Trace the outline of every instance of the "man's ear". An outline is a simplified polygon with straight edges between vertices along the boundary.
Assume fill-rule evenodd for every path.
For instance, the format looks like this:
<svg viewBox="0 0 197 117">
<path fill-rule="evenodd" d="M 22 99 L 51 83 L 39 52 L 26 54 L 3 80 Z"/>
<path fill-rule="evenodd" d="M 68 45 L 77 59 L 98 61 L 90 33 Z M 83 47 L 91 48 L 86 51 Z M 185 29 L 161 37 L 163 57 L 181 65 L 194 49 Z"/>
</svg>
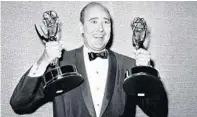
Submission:
<svg viewBox="0 0 197 117">
<path fill-rule="evenodd" d="M 83 25 L 80 21 L 79 26 L 81 35 L 82 33 L 83 35 L 84 31 Z"/>
</svg>

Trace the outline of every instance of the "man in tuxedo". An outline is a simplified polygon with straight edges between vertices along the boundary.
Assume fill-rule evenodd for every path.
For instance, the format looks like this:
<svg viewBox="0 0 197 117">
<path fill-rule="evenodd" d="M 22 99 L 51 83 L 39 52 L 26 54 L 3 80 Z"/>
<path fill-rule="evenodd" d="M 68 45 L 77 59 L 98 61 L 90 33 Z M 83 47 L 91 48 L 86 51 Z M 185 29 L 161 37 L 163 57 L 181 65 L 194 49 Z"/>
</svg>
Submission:
<svg viewBox="0 0 197 117">
<path fill-rule="evenodd" d="M 124 92 L 123 87 L 124 75 L 127 69 L 131 68 L 137 65 L 149 65 L 150 55 L 146 50 L 140 49 L 136 52 L 136 60 L 133 59 L 114 52 L 107 48 L 107 45 L 110 39 L 112 31 L 112 20 L 109 11 L 103 5 L 93 2 L 87 5 L 82 9 L 80 19 L 81 24 L 80 27 L 84 44 L 83 46 L 74 50 L 67 51 L 62 55 L 63 44 L 59 42 L 46 42 L 44 53 L 36 63 L 24 74 L 17 86 L 11 98 L 10 103 L 16 113 L 21 114 L 31 113 L 45 103 L 49 101 L 47 96 L 43 93 L 43 85 L 42 78 L 50 63 L 56 58 L 63 58 L 60 62 L 60 66 L 69 65 L 75 65 L 78 71 L 84 79 L 84 82 L 76 88 L 54 98 L 53 101 L 53 105 L 54 117 L 134 117 L 136 105 L 138 105 L 148 116 L 155 117 L 167 117 L 167 99 L 165 91 L 162 92 L 150 98 L 139 98 L 128 95 Z"/>
</svg>

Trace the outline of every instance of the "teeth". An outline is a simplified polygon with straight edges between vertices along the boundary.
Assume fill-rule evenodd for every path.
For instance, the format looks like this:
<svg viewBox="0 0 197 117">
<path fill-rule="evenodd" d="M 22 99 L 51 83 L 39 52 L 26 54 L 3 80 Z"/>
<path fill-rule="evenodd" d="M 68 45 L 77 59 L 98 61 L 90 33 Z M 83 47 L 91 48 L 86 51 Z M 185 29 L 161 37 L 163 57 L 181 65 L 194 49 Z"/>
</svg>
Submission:
<svg viewBox="0 0 197 117">
<path fill-rule="evenodd" d="M 95 38 L 104 38 L 100 36 L 99 36 L 95 36 Z"/>
<path fill-rule="evenodd" d="M 105 36 L 101 35 L 92 35 L 96 38 L 103 38 Z"/>
</svg>

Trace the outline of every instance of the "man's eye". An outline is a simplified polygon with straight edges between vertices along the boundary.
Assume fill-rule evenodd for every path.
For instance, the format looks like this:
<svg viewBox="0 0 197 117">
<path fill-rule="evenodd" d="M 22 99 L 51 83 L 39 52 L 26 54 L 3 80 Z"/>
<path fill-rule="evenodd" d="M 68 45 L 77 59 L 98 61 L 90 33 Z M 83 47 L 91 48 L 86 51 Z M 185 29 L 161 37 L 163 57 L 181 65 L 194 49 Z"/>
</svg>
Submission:
<svg viewBox="0 0 197 117">
<path fill-rule="evenodd" d="M 97 24 L 97 21 L 91 21 L 91 23 L 96 24 Z"/>
<path fill-rule="evenodd" d="M 108 20 L 104 21 L 105 24 L 110 24 L 110 21 L 106 21 Z"/>
</svg>

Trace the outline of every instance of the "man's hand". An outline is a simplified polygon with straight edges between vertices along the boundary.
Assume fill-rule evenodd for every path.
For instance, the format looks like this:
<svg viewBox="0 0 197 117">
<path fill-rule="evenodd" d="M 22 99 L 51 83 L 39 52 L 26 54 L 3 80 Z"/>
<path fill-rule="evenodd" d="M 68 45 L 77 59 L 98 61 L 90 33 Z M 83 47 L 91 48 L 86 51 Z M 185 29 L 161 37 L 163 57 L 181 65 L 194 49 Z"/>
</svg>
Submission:
<svg viewBox="0 0 197 117">
<path fill-rule="evenodd" d="M 46 43 L 45 46 L 44 52 L 40 58 L 32 67 L 28 75 L 28 76 L 33 77 L 35 77 L 42 76 L 46 70 L 47 66 L 56 58 L 60 58 L 62 55 L 62 51 L 64 48 L 64 46 L 62 42 L 54 41 L 50 41 Z"/>
<path fill-rule="evenodd" d="M 64 48 L 64 46 L 62 42 L 60 41 L 50 41 L 46 43 L 45 46 L 44 52 L 40 59 L 41 60 L 40 62 L 42 61 L 48 64 L 49 64 L 56 58 L 60 58 L 62 55 L 62 51 Z"/>
<path fill-rule="evenodd" d="M 134 51 L 136 63 L 137 66 L 150 66 L 150 59 L 151 55 L 150 52 L 149 52 L 146 50 L 141 48 L 139 49 L 135 51 Z"/>
</svg>

